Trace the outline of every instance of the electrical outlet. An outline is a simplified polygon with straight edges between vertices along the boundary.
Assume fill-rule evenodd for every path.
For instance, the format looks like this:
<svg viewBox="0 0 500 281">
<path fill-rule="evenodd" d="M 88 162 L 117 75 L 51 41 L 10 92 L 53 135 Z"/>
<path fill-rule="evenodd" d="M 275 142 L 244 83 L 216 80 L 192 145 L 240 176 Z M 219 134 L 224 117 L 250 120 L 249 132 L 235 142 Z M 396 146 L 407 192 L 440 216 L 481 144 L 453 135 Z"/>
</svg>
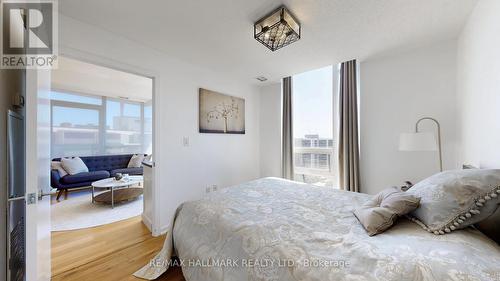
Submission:
<svg viewBox="0 0 500 281">
<path fill-rule="evenodd" d="M 190 143 L 189 138 L 190 137 L 184 136 L 182 142 L 183 142 L 183 146 L 188 147 L 189 147 Z"/>
<path fill-rule="evenodd" d="M 214 192 L 218 190 L 218 186 L 216 185 L 212 185 L 212 191 L 214 191 Z"/>
<path fill-rule="evenodd" d="M 210 193 L 211 192 L 211 188 L 212 187 L 208 186 L 206 188 L 206 193 Z"/>
</svg>

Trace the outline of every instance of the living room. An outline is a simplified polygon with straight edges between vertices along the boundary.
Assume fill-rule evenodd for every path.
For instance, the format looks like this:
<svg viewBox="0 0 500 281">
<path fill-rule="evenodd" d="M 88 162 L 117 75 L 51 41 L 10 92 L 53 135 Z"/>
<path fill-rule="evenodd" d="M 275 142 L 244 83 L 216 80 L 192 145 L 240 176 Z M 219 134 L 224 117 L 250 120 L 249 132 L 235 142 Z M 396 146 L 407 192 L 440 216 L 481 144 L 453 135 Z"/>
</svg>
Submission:
<svg viewBox="0 0 500 281">
<path fill-rule="evenodd" d="M 142 215 L 148 221 L 151 214 L 143 214 L 145 198 L 151 188 L 151 168 L 153 148 L 153 82 L 152 78 L 139 75 L 62 56 L 59 60 L 59 68 L 51 71 L 51 91 L 50 98 L 51 116 L 50 120 L 51 136 L 51 189 L 43 192 L 51 194 L 51 231 L 56 232 L 74 231 L 107 224 Z M 57 258 L 56 252 L 53 258 Z"/>
</svg>

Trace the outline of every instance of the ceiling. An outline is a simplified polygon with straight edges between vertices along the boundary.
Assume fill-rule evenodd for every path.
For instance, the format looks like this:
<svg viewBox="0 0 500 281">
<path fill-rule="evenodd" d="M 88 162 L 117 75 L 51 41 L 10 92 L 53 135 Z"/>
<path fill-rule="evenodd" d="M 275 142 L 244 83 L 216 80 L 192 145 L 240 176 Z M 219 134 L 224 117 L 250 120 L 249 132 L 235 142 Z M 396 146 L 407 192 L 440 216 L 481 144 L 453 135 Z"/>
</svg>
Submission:
<svg viewBox="0 0 500 281">
<path fill-rule="evenodd" d="M 51 70 L 51 85 L 52 89 L 56 90 L 118 98 L 142 102 L 148 101 L 152 99 L 153 83 L 153 79 L 109 68 L 72 59 L 60 56 L 58 59 L 58 68 Z"/>
<path fill-rule="evenodd" d="M 139 1 L 133 0 L 67 0 L 59 2 L 59 9 L 62 14 L 119 34 L 130 39 L 188 62 L 258 84 L 256 77 L 264 76 L 273 82 L 283 77 L 354 58 L 362 60 L 390 51 L 410 49 L 437 41 L 456 38 L 478 0 L 261 0 L 211 0 L 207 1 L 193 0 L 172 1 L 158 0 Z M 284 4 L 295 14 L 302 25 L 302 39 L 274 53 L 253 39 L 253 23 L 261 17 L 280 5 Z"/>
</svg>

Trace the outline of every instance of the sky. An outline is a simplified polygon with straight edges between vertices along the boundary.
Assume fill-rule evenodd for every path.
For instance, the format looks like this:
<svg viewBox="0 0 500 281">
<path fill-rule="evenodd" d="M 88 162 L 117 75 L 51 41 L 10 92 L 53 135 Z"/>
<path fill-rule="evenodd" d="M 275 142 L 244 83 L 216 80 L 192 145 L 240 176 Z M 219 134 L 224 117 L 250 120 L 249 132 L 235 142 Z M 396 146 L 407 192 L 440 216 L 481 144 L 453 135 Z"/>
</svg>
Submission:
<svg viewBox="0 0 500 281">
<path fill-rule="evenodd" d="M 333 138 L 333 66 L 323 68 L 318 69 L 292 76 L 293 88 L 292 92 L 293 96 L 293 114 L 294 138 L 300 138 L 307 134 L 319 134 L 322 138 Z"/>
</svg>

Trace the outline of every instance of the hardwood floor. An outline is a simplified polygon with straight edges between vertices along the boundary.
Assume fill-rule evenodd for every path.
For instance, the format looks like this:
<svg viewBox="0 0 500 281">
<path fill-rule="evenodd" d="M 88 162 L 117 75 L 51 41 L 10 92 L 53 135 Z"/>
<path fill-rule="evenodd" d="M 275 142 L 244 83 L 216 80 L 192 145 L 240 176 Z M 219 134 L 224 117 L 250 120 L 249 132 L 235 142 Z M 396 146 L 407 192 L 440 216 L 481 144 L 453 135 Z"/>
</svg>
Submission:
<svg viewBox="0 0 500 281">
<path fill-rule="evenodd" d="M 145 264 L 161 249 L 165 237 L 152 237 L 147 228 L 143 225 L 140 217 L 135 217 L 130 219 L 102 226 L 80 230 L 56 232 L 52 232 L 52 281 L 108 281 L 143 280 L 131 276 L 135 271 Z M 181 268 L 171 268 L 157 280 L 164 281 L 184 281 Z"/>
</svg>

